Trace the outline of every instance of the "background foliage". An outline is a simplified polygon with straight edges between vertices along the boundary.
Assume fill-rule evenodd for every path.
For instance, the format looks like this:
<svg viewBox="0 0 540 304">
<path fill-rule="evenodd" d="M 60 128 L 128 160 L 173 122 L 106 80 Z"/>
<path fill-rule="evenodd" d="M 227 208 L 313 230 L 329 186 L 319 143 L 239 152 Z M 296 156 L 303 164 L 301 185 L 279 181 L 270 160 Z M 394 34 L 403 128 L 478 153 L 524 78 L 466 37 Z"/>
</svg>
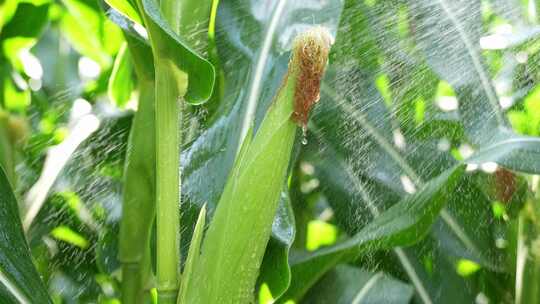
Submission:
<svg viewBox="0 0 540 304">
<path fill-rule="evenodd" d="M 539 2 L 534 0 L 473 0 L 258 1 L 219 1 L 208 47 L 189 45 L 216 68 L 216 88 L 208 104 L 185 106 L 181 163 L 183 168 L 182 249 L 186 253 L 199 209 L 206 202 L 210 220 L 251 119 L 258 125 L 283 79 L 293 36 L 316 23 L 325 26 L 336 37 L 321 95 L 309 125 L 307 146 L 297 142 L 260 274 L 256 297 L 263 303 L 270 298 L 309 303 L 538 303 L 540 260 L 538 177 L 540 166 L 540 116 L 540 28 L 538 24 Z M 0 274 L 16 284 L 24 298 L 43 299 L 48 291 L 53 303 L 118 303 L 120 279 L 117 252 L 124 162 L 129 131 L 142 79 L 135 78 L 133 60 L 152 66 L 152 56 L 129 53 L 126 41 L 147 50 L 146 32 L 136 11 L 124 1 L 66 0 L 8 0 L 0 3 L 0 162 L 5 172 L 0 179 L 0 202 L 6 206 L 0 214 L 0 224 L 8 238 L 0 244 Z M 11 289 L 0 284 L 0 296 L 8 302 L 16 301 Z M 193 88 L 194 104 L 208 82 Z M 16 246 L 22 253 L 13 255 L 5 244 Z M 37 212 L 33 221 L 26 216 L 33 206 Z M 23 226 L 16 217 L 16 198 L 18 202 Z M 31 268 L 29 251 L 37 273 Z M 182 37 L 189 44 L 189 33 Z"/>
</svg>

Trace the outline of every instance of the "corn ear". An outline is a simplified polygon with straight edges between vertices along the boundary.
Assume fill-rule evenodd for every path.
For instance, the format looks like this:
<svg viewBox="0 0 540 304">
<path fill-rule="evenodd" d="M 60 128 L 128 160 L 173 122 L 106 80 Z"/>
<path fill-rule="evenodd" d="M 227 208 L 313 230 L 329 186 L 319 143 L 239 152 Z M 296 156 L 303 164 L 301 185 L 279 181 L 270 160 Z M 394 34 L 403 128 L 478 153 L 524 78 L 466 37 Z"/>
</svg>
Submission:
<svg viewBox="0 0 540 304">
<path fill-rule="evenodd" d="M 305 127 L 311 106 L 318 100 L 318 88 L 327 60 L 330 44 L 330 37 L 323 28 L 315 28 L 296 37 L 293 46 L 293 51 L 288 72 L 280 89 L 269 109 L 254 138 L 249 142 L 249 135 L 238 156 L 203 242 L 201 255 L 194 267 L 186 292 L 186 303 L 250 303 L 253 299 L 253 290 L 268 240 L 290 158 L 298 124 Z"/>
</svg>

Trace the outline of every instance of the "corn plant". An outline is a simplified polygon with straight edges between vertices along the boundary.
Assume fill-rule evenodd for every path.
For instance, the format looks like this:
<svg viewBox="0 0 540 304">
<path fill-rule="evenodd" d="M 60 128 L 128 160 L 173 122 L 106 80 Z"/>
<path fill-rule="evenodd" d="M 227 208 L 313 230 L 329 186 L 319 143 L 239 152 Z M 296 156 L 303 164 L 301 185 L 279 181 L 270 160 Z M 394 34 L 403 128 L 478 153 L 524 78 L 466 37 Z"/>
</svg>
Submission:
<svg viewBox="0 0 540 304">
<path fill-rule="evenodd" d="M 308 1 L 79 0 L 10 0 L 0 3 L 0 281 L 0 303 L 535 303 L 539 302 L 540 244 L 539 240 L 540 98 L 538 1 L 462 0 Z"/>
</svg>

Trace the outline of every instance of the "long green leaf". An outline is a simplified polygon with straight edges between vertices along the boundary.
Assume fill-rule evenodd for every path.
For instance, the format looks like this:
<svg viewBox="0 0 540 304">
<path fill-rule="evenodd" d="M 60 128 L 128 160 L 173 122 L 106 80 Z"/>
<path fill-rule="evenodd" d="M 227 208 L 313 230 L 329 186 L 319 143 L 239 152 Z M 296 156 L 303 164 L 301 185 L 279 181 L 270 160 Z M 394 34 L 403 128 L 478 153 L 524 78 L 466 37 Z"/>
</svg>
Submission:
<svg viewBox="0 0 540 304">
<path fill-rule="evenodd" d="M 99 10 L 94 3 L 75 0 L 62 0 L 63 3 L 67 9 L 62 16 L 60 25 L 64 35 L 77 51 L 85 56 L 89 57 L 100 65 L 102 69 L 108 68 L 113 62 L 111 56 L 111 47 L 115 53 L 121 45 L 122 39 L 121 33 L 117 27 L 100 14 Z"/>
<path fill-rule="evenodd" d="M 327 271 L 340 262 L 353 259 L 365 253 L 383 249 L 391 249 L 397 246 L 408 246 L 417 242 L 429 232 L 431 226 L 446 202 L 449 194 L 453 191 L 464 171 L 464 166 L 457 166 L 447 171 L 428 183 L 415 194 L 405 197 L 402 201 L 376 217 L 372 222 L 351 238 L 334 246 L 322 249 L 311 254 L 299 257 L 292 262 L 293 279 L 290 288 L 280 300 L 284 302 L 289 299 L 300 299 L 314 283 Z M 430 301 L 423 298 L 425 302 L 430 303 Z M 398 256 L 404 253 L 397 252 Z"/>
<path fill-rule="evenodd" d="M 436 77 L 428 74 L 425 76 L 419 75 L 414 65 L 408 63 L 409 57 L 416 58 L 406 54 L 406 45 L 401 43 L 399 36 L 393 34 L 389 24 L 393 25 L 400 10 L 386 3 L 379 3 L 372 5 L 348 0 L 345 5 L 342 21 L 336 42 L 334 67 L 336 75 L 326 80 L 327 86 L 323 85 L 323 101 L 325 93 L 334 102 L 323 102 L 323 106 L 336 105 L 335 109 L 323 110 L 316 120 L 317 124 L 316 128 L 323 130 L 322 135 L 338 153 L 342 152 L 346 159 L 351 155 L 357 156 L 340 167 L 348 168 L 345 180 L 350 180 L 354 190 L 353 200 L 360 196 L 366 205 L 361 207 L 369 213 L 368 219 L 375 214 L 369 210 L 374 206 L 384 206 L 389 203 L 384 198 L 396 199 L 390 195 L 393 191 L 399 196 L 404 196 L 403 180 L 407 178 L 416 189 L 420 188 L 436 174 L 452 165 L 453 160 L 439 151 L 436 146 L 428 142 L 419 142 L 409 137 L 405 138 L 404 144 L 398 145 L 395 141 L 395 132 L 399 132 L 401 127 L 408 129 L 411 136 L 417 136 L 418 130 L 412 123 L 413 116 L 403 116 L 388 105 L 383 104 L 383 100 L 374 84 L 376 76 L 388 66 L 388 73 L 395 74 L 395 84 L 391 84 L 392 94 L 396 96 L 392 103 L 399 103 L 401 98 L 412 98 L 412 102 L 420 95 L 428 100 L 433 97 L 428 87 L 433 81 L 425 82 Z M 443 226 L 454 243 L 460 246 L 460 251 L 487 265 L 495 265 L 484 256 L 486 252 L 477 239 L 473 229 L 462 224 L 462 220 L 449 210 L 442 210 L 441 215 Z M 402 265 L 424 303 L 431 303 L 436 300 L 425 292 L 430 280 L 418 280 L 419 275 L 411 270 L 410 264 L 414 264 L 400 248 L 395 251 Z M 351 217 L 346 208 L 338 206 L 335 210 L 343 209 L 342 222 L 352 221 L 348 226 L 359 225 L 364 219 L 357 220 Z M 377 67 L 381 54 L 386 54 L 384 65 Z M 403 79 L 408 71 L 412 71 L 411 82 Z M 348 121 L 342 129 L 338 121 Z M 344 113 L 335 120 L 336 112 Z M 392 118 L 399 118 L 404 120 L 396 122 Z M 443 136 L 448 136 L 448 130 L 444 130 Z M 410 14 L 417 18 L 413 9 Z M 341 97 L 336 97 L 336 92 L 340 92 Z M 350 62 L 358 63 L 351 67 Z M 422 61 L 416 60 L 421 67 Z M 356 27 L 359 31 L 350 31 Z M 354 103 L 358 99 L 362 103 Z M 416 87 L 409 84 L 416 83 Z M 430 159 L 429 164 L 424 161 Z M 337 196 L 333 195 L 331 201 Z"/>
<path fill-rule="evenodd" d="M 352 171 L 351 166 L 343 160 L 338 152 L 327 146 L 325 146 L 326 153 L 323 155 L 324 161 L 315 162 L 317 169 L 317 176 L 325 186 L 324 192 L 328 197 L 332 197 L 331 203 L 336 213 L 337 220 L 342 224 L 347 232 L 355 234 L 360 230 L 361 226 L 356 218 L 350 218 L 351 213 L 358 214 L 360 208 L 365 209 L 365 212 L 369 214 L 369 219 L 378 217 L 386 208 L 399 200 L 398 196 L 384 186 L 360 178 Z M 395 248 L 391 250 L 402 268 L 413 285 L 419 297 L 426 303 L 431 303 L 435 302 L 434 293 L 429 290 L 429 281 L 423 273 L 423 269 L 414 266 L 419 263 L 413 259 L 416 258 L 401 248 Z M 348 208 L 344 207 L 348 204 L 352 206 Z M 352 204 L 348 200 L 352 200 Z"/>
<path fill-rule="evenodd" d="M 142 21 L 140 16 L 137 10 L 133 5 L 133 3 L 127 0 L 103 0 L 107 5 L 113 8 L 117 11 L 122 14 L 123 17 L 128 19 L 132 22 L 140 24 L 142 24 Z"/>
<path fill-rule="evenodd" d="M 331 104 L 336 104 L 339 110 L 356 123 L 358 127 L 364 130 L 366 136 L 375 144 L 375 148 L 370 151 L 372 156 L 380 159 L 382 168 L 373 166 L 368 166 L 355 170 L 366 171 L 364 174 L 373 178 L 377 179 L 381 171 L 388 172 L 386 178 L 392 178 L 394 183 L 401 184 L 402 182 L 399 177 L 395 172 L 400 172 L 409 179 L 415 187 L 420 188 L 426 183 L 420 173 L 413 167 L 409 161 L 410 157 L 399 150 L 389 137 L 388 131 L 381 127 L 380 122 L 376 124 L 375 120 L 377 116 L 377 112 L 373 113 L 373 109 L 359 110 L 347 100 L 341 101 L 335 90 L 324 84 L 323 85 L 323 92 L 327 94 L 334 102 Z M 481 251 L 475 243 L 474 238 L 470 235 L 466 233 L 464 228 L 460 226 L 454 216 L 444 208 L 441 212 L 441 218 L 466 249 L 476 256 L 480 261 L 484 259 Z M 336 147 L 341 145 L 339 136 L 333 136 L 329 134 L 324 134 Z M 326 114 L 320 116 L 321 120 L 325 119 Z M 415 153 L 419 152 L 415 149 L 410 149 Z M 453 162 L 447 162 L 447 166 Z M 362 143 L 356 143 L 355 144 L 362 145 Z M 422 149 L 426 153 L 427 149 Z M 400 191 L 402 196 L 404 191 Z M 330 123 L 326 120 L 325 124 Z M 426 173 L 433 174 L 431 171 Z"/>
<path fill-rule="evenodd" d="M 131 60 L 127 44 L 124 44 L 117 55 L 113 67 L 112 73 L 109 79 L 108 86 L 108 96 L 111 101 L 119 107 L 124 107 L 129 100 L 133 89 L 132 68 Z"/>
<path fill-rule="evenodd" d="M 480 164 L 488 162 L 494 162 L 500 165 L 517 171 L 535 174 L 540 174 L 540 138 L 527 136 L 518 135 L 506 129 L 499 129 L 499 131 L 493 139 L 484 145 L 466 161 L 473 164 Z"/>
<path fill-rule="evenodd" d="M 47 290 L 33 264 L 30 253 L 22 228 L 18 211 L 18 205 L 4 170 L 0 167 L 0 202 L 2 206 L 0 209 L 0 242 L 0 282 L 4 288 L 0 289 L 1 297 L 8 303 L 51 303 Z"/>
<path fill-rule="evenodd" d="M 20 51 L 24 49 L 29 49 L 35 44 L 45 28 L 48 22 L 49 7 L 49 3 L 34 4 L 21 2 L 8 23 L 4 27 L 0 35 L 0 39 L 2 42 L 3 51 L 12 64 L 18 68 L 21 67 L 18 56 Z"/>
</svg>

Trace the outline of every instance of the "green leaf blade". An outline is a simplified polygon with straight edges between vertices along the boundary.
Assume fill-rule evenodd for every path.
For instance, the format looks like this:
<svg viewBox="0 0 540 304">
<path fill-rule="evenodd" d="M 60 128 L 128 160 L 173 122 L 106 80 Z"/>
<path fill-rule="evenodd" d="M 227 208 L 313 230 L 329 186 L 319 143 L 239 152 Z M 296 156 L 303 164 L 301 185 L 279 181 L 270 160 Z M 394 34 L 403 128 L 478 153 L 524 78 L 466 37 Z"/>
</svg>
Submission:
<svg viewBox="0 0 540 304">
<path fill-rule="evenodd" d="M 487 162 L 493 162 L 510 169 L 527 173 L 536 174 L 540 174 L 540 138 L 528 136 L 518 135 L 506 129 L 498 129 L 497 135 L 484 145 L 480 147 L 478 151 L 465 161 L 469 163 L 478 165 Z"/>
<path fill-rule="evenodd" d="M 124 108 L 130 98 L 133 89 L 132 72 L 132 65 L 129 51 L 126 44 L 123 44 L 114 63 L 113 70 L 108 83 L 108 93 L 109 99 L 120 108 Z"/>
<path fill-rule="evenodd" d="M 26 242 L 19 216 L 17 202 L 7 178 L 2 168 L 0 168 L 0 202 L 3 206 L 0 209 L 0 242 L 0 281 L 9 293 L 20 302 L 43 303 L 51 303 L 46 288 L 41 280 L 39 275 L 32 262 L 30 252 Z"/>
<path fill-rule="evenodd" d="M 398 246 L 409 246 L 421 240 L 429 231 L 431 226 L 446 202 L 448 194 L 452 192 L 464 171 L 464 166 L 458 166 L 448 170 L 435 179 L 426 184 L 423 188 L 414 194 L 406 197 L 399 203 L 382 213 L 363 229 L 350 239 L 331 247 L 325 248 L 310 254 L 299 257 L 292 263 L 293 280 L 288 291 L 279 301 L 283 302 L 290 299 L 299 300 L 315 282 L 325 273 L 340 262 L 354 259 L 364 253 L 378 250 L 391 249 Z"/>
<path fill-rule="evenodd" d="M 186 94 L 184 97 L 187 102 L 195 105 L 204 103 L 211 97 L 215 80 L 215 70 L 212 64 L 194 51 L 179 35 L 175 34 L 163 17 L 159 7 L 154 0 L 142 0 L 142 4 L 145 11 L 149 18 L 147 26 L 153 46 L 154 56 L 158 58 L 168 58 L 173 61 L 180 70 L 185 71 L 188 75 L 188 86 Z"/>
</svg>

